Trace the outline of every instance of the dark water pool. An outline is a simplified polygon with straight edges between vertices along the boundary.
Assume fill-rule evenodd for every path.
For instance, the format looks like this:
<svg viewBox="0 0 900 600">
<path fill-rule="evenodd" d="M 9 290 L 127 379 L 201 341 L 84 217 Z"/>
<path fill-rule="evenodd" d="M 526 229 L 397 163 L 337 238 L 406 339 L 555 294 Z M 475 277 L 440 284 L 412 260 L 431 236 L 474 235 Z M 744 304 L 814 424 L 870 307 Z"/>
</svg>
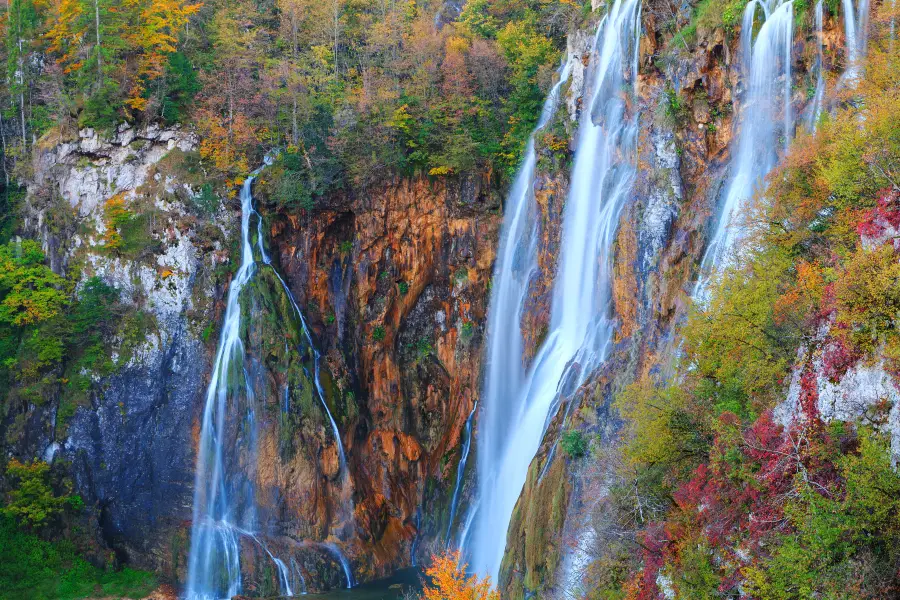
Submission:
<svg viewBox="0 0 900 600">
<path fill-rule="evenodd" d="M 351 589 L 334 590 L 320 594 L 310 594 L 303 596 L 304 599 L 343 600 L 401 600 L 405 598 L 416 598 L 421 590 L 421 580 L 422 570 L 415 568 L 401 570 L 395 573 L 391 577 L 359 585 Z"/>
</svg>

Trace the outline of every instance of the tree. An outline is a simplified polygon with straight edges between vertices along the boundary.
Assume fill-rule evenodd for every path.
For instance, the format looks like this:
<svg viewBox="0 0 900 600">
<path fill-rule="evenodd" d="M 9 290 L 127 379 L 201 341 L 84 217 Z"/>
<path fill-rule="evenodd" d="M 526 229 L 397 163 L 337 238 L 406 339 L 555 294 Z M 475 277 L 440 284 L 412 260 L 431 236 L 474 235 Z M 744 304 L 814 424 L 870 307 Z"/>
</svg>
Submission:
<svg viewBox="0 0 900 600">
<path fill-rule="evenodd" d="M 24 240 L 0 246 L 0 315 L 0 321 L 16 326 L 28 325 L 49 319 L 57 315 L 66 303 L 66 297 L 62 289 L 64 280 L 44 264 L 44 256 L 37 243 L 32 240 Z"/>
<path fill-rule="evenodd" d="M 176 51 L 177 31 L 185 25 L 190 17 L 199 11 L 200 3 L 189 4 L 181 0 L 126 0 L 122 6 L 135 20 L 126 31 L 126 39 L 130 46 L 138 55 L 138 68 L 132 82 L 127 104 L 137 110 L 145 110 L 148 101 L 144 94 L 148 83 L 162 77 L 165 71 L 168 57 Z"/>
<path fill-rule="evenodd" d="M 437 556 L 432 556 L 432 564 L 425 572 L 430 581 L 423 588 L 423 600 L 500 600 L 499 592 L 492 590 L 490 577 L 480 578 L 476 575 L 466 576 L 466 565 L 461 563 L 461 556 L 459 551 L 450 551 Z"/>
<path fill-rule="evenodd" d="M 9 492 L 7 505 L 2 509 L 3 513 L 14 518 L 26 529 L 37 529 L 64 511 L 65 507 L 73 502 L 78 503 L 80 499 L 68 495 L 58 496 L 54 493 L 49 480 L 49 465 L 42 461 L 23 463 L 13 458 L 7 466 L 6 475 L 14 482 L 13 489 Z"/>
</svg>

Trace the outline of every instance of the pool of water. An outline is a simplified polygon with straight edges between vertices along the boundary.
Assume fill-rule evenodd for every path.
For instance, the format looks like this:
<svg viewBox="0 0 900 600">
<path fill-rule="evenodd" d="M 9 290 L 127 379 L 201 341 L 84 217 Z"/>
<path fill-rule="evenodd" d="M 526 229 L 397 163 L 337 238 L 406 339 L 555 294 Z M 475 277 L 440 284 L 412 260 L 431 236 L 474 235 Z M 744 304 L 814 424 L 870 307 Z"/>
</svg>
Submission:
<svg viewBox="0 0 900 600">
<path fill-rule="evenodd" d="M 357 586 L 351 589 L 333 590 L 325 593 L 304 595 L 303 599 L 342 600 L 402 600 L 406 598 L 417 598 L 421 592 L 422 586 L 421 582 L 422 570 L 415 568 L 399 570 L 390 577 Z"/>
</svg>

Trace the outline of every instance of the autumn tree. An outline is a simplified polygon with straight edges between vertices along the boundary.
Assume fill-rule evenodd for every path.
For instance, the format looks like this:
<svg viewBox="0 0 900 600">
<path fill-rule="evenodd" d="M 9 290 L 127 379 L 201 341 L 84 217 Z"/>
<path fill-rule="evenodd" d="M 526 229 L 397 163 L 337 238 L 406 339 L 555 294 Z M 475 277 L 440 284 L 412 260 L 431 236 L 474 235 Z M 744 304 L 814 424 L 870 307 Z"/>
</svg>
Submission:
<svg viewBox="0 0 900 600">
<path fill-rule="evenodd" d="M 242 173 L 248 170 L 248 152 L 259 140 L 260 132 L 253 121 L 254 112 L 261 104 L 259 78 L 262 61 L 260 33 L 255 22 L 258 16 L 252 4 L 242 3 L 225 3 L 217 9 L 209 25 L 213 61 L 202 77 L 203 87 L 197 112 L 197 125 L 202 137 L 200 152 L 203 156 L 212 160 L 215 168 L 227 173 Z"/>
<path fill-rule="evenodd" d="M 44 264 L 44 256 L 38 244 L 31 240 L 24 240 L 0 246 L 0 321 L 16 326 L 30 325 L 56 316 L 63 307 L 67 298 L 62 290 L 64 280 Z"/>
<path fill-rule="evenodd" d="M 449 551 L 437 556 L 432 556 L 432 565 L 426 569 L 426 576 L 430 581 L 423 586 L 423 600 L 500 600 L 499 592 L 493 590 L 489 577 L 481 578 L 476 575 L 466 576 L 466 564 L 461 564 L 461 556 L 459 551 Z"/>
</svg>

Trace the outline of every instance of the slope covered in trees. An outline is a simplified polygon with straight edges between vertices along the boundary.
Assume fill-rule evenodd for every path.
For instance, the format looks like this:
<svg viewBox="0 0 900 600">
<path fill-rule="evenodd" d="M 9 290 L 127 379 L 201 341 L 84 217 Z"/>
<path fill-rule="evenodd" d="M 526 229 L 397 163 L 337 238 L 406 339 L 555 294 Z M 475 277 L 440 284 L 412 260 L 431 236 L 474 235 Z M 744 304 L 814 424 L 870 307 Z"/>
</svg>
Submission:
<svg viewBox="0 0 900 600">
<path fill-rule="evenodd" d="M 289 194 L 288 203 L 299 193 L 316 197 L 343 186 L 368 184 L 386 172 L 444 174 L 474 172 L 493 174 L 495 183 L 503 184 L 513 170 L 558 62 L 566 31 L 583 17 L 585 4 L 573 0 L 468 2 L 459 15 L 441 2 L 408 0 L 284 0 L 256 2 L 168 0 L 59 0 L 13 0 L 2 16 L 7 85 L 0 99 L 3 114 L 4 164 L 8 178 L 25 159 L 33 143 L 51 130 L 65 138 L 76 126 L 109 130 L 124 122 L 194 123 L 202 139 L 201 153 L 211 169 L 233 177 L 241 175 L 269 149 L 291 147 L 301 159 L 286 164 L 288 180 L 309 191 Z"/>
</svg>

